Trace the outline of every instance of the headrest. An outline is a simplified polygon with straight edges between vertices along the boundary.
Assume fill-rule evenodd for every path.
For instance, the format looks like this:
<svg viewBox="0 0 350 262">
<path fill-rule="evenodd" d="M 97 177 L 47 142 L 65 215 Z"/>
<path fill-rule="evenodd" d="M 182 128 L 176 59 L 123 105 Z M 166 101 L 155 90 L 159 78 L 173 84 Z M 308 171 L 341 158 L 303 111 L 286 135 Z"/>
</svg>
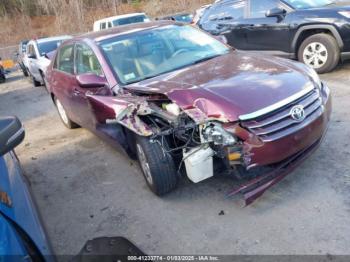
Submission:
<svg viewBox="0 0 350 262">
<path fill-rule="evenodd" d="M 154 52 L 156 48 L 156 47 L 155 43 L 149 42 L 145 43 L 142 43 L 140 46 L 139 50 L 139 54 L 141 57 L 144 56 L 152 55 Z"/>
<path fill-rule="evenodd" d="M 128 49 L 126 45 L 123 44 L 125 43 L 118 43 L 114 45 L 113 46 L 113 52 L 117 54 L 125 53 L 128 52 Z"/>
</svg>

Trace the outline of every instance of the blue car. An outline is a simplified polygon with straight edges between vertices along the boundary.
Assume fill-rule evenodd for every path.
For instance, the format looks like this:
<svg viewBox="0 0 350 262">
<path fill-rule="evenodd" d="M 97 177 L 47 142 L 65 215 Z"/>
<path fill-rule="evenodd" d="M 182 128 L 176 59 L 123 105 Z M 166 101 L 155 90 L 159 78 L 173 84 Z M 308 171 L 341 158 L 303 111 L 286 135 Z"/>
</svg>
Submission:
<svg viewBox="0 0 350 262">
<path fill-rule="evenodd" d="M 43 226 L 40 217 L 28 186 L 27 181 L 22 172 L 19 161 L 13 149 L 23 141 L 25 133 L 21 123 L 16 117 L 8 117 L 6 118 L 0 118 L 0 262 L 4 257 L 4 261 L 51 261 L 54 259 L 51 247 Z"/>
<path fill-rule="evenodd" d="M 24 128 L 18 118 L 14 117 L 8 117 L 4 118 L 0 118 L 0 262 L 31 261 L 55 261 L 55 257 L 53 253 L 34 200 L 31 196 L 30 188 L 26 179 L 22 172 L 18 158 L 13 150 L 18 145 L 23 141 L 25 134 Z M 105 261 L 126 261 L 128 256 L 132 255 L 137 256 L 146 255 L 128 240 L 122 237 L 101 237 L 87 241 L 78 255 L 73 257 L 71 261 L 83 262 L 88 261 L 100 261 L 103 255 Z"/>
</svg>

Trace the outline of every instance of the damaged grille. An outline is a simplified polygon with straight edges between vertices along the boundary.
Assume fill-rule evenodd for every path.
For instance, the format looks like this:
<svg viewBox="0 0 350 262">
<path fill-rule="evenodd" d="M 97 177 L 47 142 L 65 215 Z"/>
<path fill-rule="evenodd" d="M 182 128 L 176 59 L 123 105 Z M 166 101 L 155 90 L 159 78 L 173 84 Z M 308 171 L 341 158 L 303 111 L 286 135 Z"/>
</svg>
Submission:
<svg viewBox="0 0 350 262">
<path fill-rule="evenodd" d="M 254 134 L 258 136 L 261 140 L 265 142 L 269 142 L 274 141 L 289 135 L 303 128 L 315 120 L 323 114 L 324 110 L 322 103 L 322 98 L 318 89 L 315 89 L 298 99 L 279 109 L 272 112 L 251 120 L 245 121 L 241 123 L 243 127 L 249 130 Z M 291 117 L 291 112 L 292 108 L 298 105 L 304 108 L 305 115 L 305 119 L 302 121 L 297 121 Z"/>
</svg>

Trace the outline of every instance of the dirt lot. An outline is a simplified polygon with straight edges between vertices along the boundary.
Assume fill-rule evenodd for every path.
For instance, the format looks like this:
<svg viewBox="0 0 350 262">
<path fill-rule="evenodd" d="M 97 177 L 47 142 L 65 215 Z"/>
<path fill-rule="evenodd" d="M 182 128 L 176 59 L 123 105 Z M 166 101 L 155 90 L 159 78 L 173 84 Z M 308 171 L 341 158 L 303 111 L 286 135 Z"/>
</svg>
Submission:
<svg viewBox="0 0 350 262">
<path fill-rule="evenodd" d="M 225 199 L 225 193 L 234 186 L 235 182 L 227 178 L 217 178 L 195 185 L 185 181 L 180 185 L 179 189 L 163 198 L 156 197 L 147 188 L 137 163 L 115 150 L 84 129 L 68 130 L 62 125 L 51 101 L 44 88 L 35 88 L 17 72 L 9 76 L 8 83 L 0 85 L 0 115 L 18 115 L 24 123 L 26 130 L 26 140 L 18 147 L 17 152 L 31 184 L 55 251 L 59 254 L 76 254 L 87 239 L 102 236 L 126 236 L 148 254 L 333 254 L 349 254 L 350 232 L 350 124 L 350 63 L 338 67 L 336 72 L 322 76 L 333 92 L 334 110 L 331 124 L 326 138 L 320 149 L 299 168 L 282 182 L 269 191 L 252 206 L 245 208 L 239 207 L 237 199 Z"/>
</svg>

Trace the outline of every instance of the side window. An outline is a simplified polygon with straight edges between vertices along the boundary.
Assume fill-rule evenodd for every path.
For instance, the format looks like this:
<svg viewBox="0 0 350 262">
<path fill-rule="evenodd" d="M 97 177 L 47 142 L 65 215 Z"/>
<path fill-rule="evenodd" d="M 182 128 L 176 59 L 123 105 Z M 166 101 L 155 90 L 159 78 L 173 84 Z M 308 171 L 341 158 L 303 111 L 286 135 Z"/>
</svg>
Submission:
<svg viewBox="0 0 350 262">
<path fill-rule="evenodd" d="M 112 28 L 112 22 L 108 22 L 108 28 Z"/>
<path fill-rule="evenodd" d="M 28 55 L 31 56 L 37 56 L 35 54 L 35 50 L 33 44 L 30 44 L 28 47 Z"/>
<path fill-rule="evenodd" d="M 92 73 L 102 76 L 103 74 L 101 66 L 96 56 L 90 47 L 87 46 L 82 44 L 80 44 L 76 46 L 76 55 L 75 62 L 77 74 Z"/>
<path fill-rule="evenodd" d="M 250 0 L 250 17 L 253 18 L 264 18 L 266 14 L 267 11 L 273 8 L 279 7 L 278 1 L 276 0 Z"/>
<path fill-rule="evenodd" d="M 219 4 L 212 10 L 208 12 L 206 20 L 212 21 L 221 20 L 228 20 L 239 19 L 244 18 L 245 11 L 246 1 L 231 1 L 220 4 Z"/>
<path fill-rule="evenodd" d="M 58 57 L 58 70 L 71 74 L 75 73 L 74 72 L 74 65 L 73 61 L 74 57 L 74 51 L 73 53 L 74 47 L 73 45 L 67 45 L 69 46 L 65 46 L 60 49 Z"/>
<path fill-rule="evenodd" d="M 106 22 L 103 22 L 100 24 L 100 28 L 101 30 L 106 29 Z"/>
</svg>

